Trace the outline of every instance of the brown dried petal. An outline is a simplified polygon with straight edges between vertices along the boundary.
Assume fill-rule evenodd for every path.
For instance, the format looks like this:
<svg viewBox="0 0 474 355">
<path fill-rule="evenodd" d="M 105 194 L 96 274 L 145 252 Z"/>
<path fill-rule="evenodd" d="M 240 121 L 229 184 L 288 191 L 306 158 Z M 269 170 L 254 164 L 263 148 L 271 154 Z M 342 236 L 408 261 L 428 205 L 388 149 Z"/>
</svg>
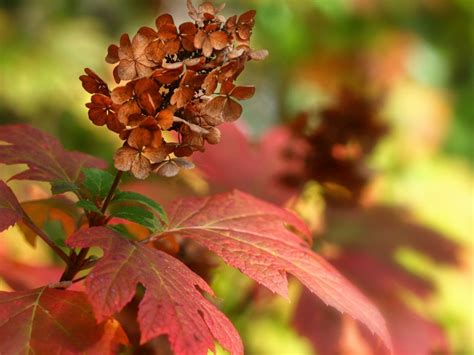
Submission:
<svg viewBox="0 0 474 355">
<path fill-rule="evenodd" d="M 134 60 L 122 59 L 117 67 L 117 73 L 120 79 L 125 80 L 131 80 L 136 78 L 137 76 L 137 71 Z"/>
<path fill-rule="evenodd" d="M 170 109 L 165 109 L 161 111 L 160 111 L 158 115 L 158 123 L 161 128 L 165 130 L 166 130 L 172 127 L 174 114 Z"/>
<path fill-rule="evenodd" d="M 112 131 L 117 133 L 121 133 L 125 128 L 125 126 L 121 123 L 118 120 L 117 115 L 113 114 L 109 114 L 107 118 L 107 120 L 106 124 L 108 129 Z"/>
<path fill-rule="evenodd" d="M 191 169 L 195 167 L 195 165 L 187 159 L 175 158 L 170 161 L 173 161 L 179 168 L 184 169 Z"/>
<path fill-rule="evenodd" d="M 176 39 L 178 36 L 178 31 L 175 25 L 173 24 L 165 24 L 159 29 L 158 34 L 159 39 L 165 42 L 168 41 Z"/>
<path fill-rule="evenodd" d="M 143 78 L 138 80 L 135 86 L 135 92 L 137 96 L 138 101 L 141 107 L 150 115 L 154 115 L 157 109 L 160 105 L 163 99 L 160 93 L 160 87 L 153 79 Z"/>
<path fill-rule="evenodd" d="M 88 116 L 95 125 L 101 126 L 107 123 L 108 117 L 110 115 L 115 115 L 115 113 L 111 112 L 111 108 L 112 102 L 110 97 L 100 94 L 94 94 L 91 98 L 91 102 L 85 105 L 89 108 Z"/>
<path fill-rule="evenodd" d="M 179 30 L 183 48 L 188 51 L 194 51 L 195 47 L 194 46 L 194 38 L 198 30 L 195 24 L 191 22 L 185 22 L 179 26 Z"/>
<path fill-rule="evenodd" d="M 201 30 L 199 30 L 195 36 L 194 39 L 194 47 L 197 49 L 202 49 L 203 47 L 204 42 L 207 38 L 207 34 L 205 31 Z"/>
<path fill-rule="evenodd" d="M 237 87 L 236 87 L 231 91 L 230 96 L 231 96 L 239 100 L 245 100 L 251 98 L 255 93 L 255 87 L 251 86 L 239 86 Z"/>
<path fill-rule="evenodd" d="M 182 146 L 178 146 L 174 151 L 175 156 L 178 157 L 187 157 L 192 155 L 193 154 L 193 150 L 189 146 L 185 146 L 181 145 Z"/>
<path fill-rule="evenodd" d="M 135 100 L 130 100 L 122 105 L 118 111 L 117 113 L 119 121 L 126 126 L 130 125 L 129 124 L 129 120 L 132 115 L 140 114 L 141 110 Z"/>
<path fill-rule="evenodd" d="M 96 93 L 105 95 L 109 96 L 109 90 L 107 85 L 95 72 L 88 68 L 84 69 L 87 75 L 81 75 L 80 78 L 83 88 L 88 92 L 92 94 L 96 94 Z"/>
<path fill-rule="evenodd" d="M 117 150 L 114 156 L 114 164 L 115 168 L 121 171 L 129 171 L 131 168 L 132 164 L 136 157 L 138 153 L 135 149 L 125 146 Z"/>
<path fill-rule="evenodd" d="M 214 93 L 217 88 L 218 84 L 218 78 L 217 74 L 214 71 L 209 73 L 204 81 L 202 87 L 205 91 L 206 95 L 210 95 Z"/>
<path fill-rule="evenodd" d="M 227 96 L 216 96 L 207 103 L 205 107 L 205 113 L 210 116 L 213 117 L 221 117 L 223 110 L 227 100 Z"/>
<path fill-rule="evenodd" d="M 170 153 L 168 147 L 163 144 L 157 148 L 148 148 L 144 150 L 142 154 L 153 164 L 163 162 L 161 161 L 165 160 Z"/>
<path fill-rule="evenodd" d="M 118 54 L 119 48 L 117 45 L 113 44 L 112 44 L 108 47 L 108 51 L 107 55 L 105 59 L 107 63 L 114 64 L 118 62 L 119 61 L 119 57 Z"/>
<path fill-rule="evenodd" d="M 234 90 L 235 86 L 232 82 L 231 80 L 227 80 L 222 83 L 220 91 L 221 95 L 230 95 L 233 90 Z"/>
<path fill-rule="evenodd" d="M 242 111 L 242 107 L 239 103 L 234 100 L 230 98 L 227 98 L 225 102 L 224 107 L 222 113 L 222 118 L 227 122 L 231 122 L 237 120 L 241 115 Z"/>
<path fill-rule="evenodd" d="M 140 150 L 144 147 L 150 145 L 153 139 L 153 134 L 150 130 L 143 128 L 137 128 L 133 130 L 132 131 L 129 136 L 127 142 L 129 146 L 138 150 Z"/>
<path fill-rule="evenodd" d="M 111 98 L 114 103 L 119 105 L 123 104 L 128 101 L 132 97 L 133 93 L 133 86 L 131 85 L 128 85 L 124 86 L 115 87 L 111 94 Z"/>
<path fill-rule="evenodd" d="M 258 61 L 264 60 L 269 54 L 268 50 L 262 49 L 264 50 L 255 51 L 251 50 L 249 53 L 250 60 L 251 59 Z"/>
<path fill-rule="evenodd" d="M 254 10 L 250 10 L 240 15 L 240 16 L 238 20 L 238 24 L 253 24 L 255 21 L 256 11 Z"/>
<path fill-rule="evenodd" d="M 169 14 L 163 14 L 156 18 L 155 23 L 158 30 L 164 25 L 169 24 L 174 24 L 174 20 L 172 16 Z"/>
<path fill-rule="evenodd" d="M 206 141 L 211 144 L 217 144 L 219 143 L 221 138 L 221 134 L 220 130 L 214 127 L 212 127 L 209 129 L 209 133 L 206 135 L 205 136 Z"/>
<path fill-rule="evenodd" d="M 209 39 L 211 43 L 213 48 L 217 50 L 221 50 L 224 48 L 228 45 L 228 38 L 227 34 L 223 31 L 217 31 L 215 32 L 214 32 L 209 35 Z"/>
<path fill-rule="evenodd" d="M 141 154 L 138 154 L 132 163 L 131 171 L 133 175 L 137 178 L 142 180 L 147 178 L 149 175 L 151 171 L 151 164 L 149 160 Z"/>
<path fill-rule="evenodd" d="M 157 40 L 150 43 L 145 50 L 145 54 L 147 58 L 155 63 L 158 64 L 162 62 L 166 55 L 166 50 L 165 46 L 162 42 Z"/>
<path fill-rule="evenodd" d="M 205 57 L 209 58 L 213 53 L 213 46 L 208 36 L 206 38 L 203 43 L 202 48 L 202 52 Z"/>
<path fill-rule="evenodd" d="M 153 171 L 159 175 L 166 177 L 171 177 L 175 176 L 179 173 L 180 169 L 178 165 L 171 160 L 169 160 L 158 165 L 158 167 Z"/>
</svg>

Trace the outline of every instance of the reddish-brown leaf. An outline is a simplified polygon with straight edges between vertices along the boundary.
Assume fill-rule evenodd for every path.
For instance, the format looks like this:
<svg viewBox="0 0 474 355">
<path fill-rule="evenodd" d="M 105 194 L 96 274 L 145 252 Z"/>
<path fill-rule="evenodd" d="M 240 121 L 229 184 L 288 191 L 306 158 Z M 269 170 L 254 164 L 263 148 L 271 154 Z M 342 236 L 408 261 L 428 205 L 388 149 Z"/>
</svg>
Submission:
<svg viewBox="0 0 474 355">
<path fill-rule="evenodd" d="M 60 290 L 45 287 L 32 290 L 16 292 L 0 292 L 0 354 L 110 354 L 117 353 L 119 345 L 128 343 L 127 337 L 116 320 L 110 320 L 97 324 L 91 307 L 85 294 L 81 292 Z"/>
<path fill-rule="evenodd" d="M 216 146 L 207 146 L 204 154 L 197 152 L 193 155 L 193 159 L 197 166 L 211 183 L 214 191 L 220 191 L 235 188 L 277 204 L 283 204 L 295 194 L 297 190 L 281 183 L 279 176 L 289 172 L 302 170 L 297 160 L 289 162 L 284 159 L 282 152 L 291 138 L 291 132 L 283 127 L 278 127 L 269 131 L 258 144 L 253 144 L 239 127 L 234 124 L 224 124 L 219 126 L 222 134 L 221 142 Z"/>
<path fill-rule="evenodd" d="M 10 179 L 48 181 L 50 182 L 59 180 L 71 182 L 75 182 L 79 179 L 82 168 L 91 167 L 103 169 L 106 167 L 106 163 L 100 159 L 78 152 L 66 151 L 58 140 L 47 134 L 28 125 L 18 124 L 1 126 L 0 133 L 0 141 L 10 143 L 7 145 L 0 145 L 0 163 L 7 164 L 26 164 L 28 168 Z"/>
<path fill-rule="evenodd" d="M 208 349 L 214 350 L 214 340 L 218 342 L 233 354 L 243 354 L 242 345 L 238 334 L 228 319 L 196 289 L 196 287 L 212 295 L 212 291 L 203 279 L 192 272 L 177 259 L 161 251 L 127 241 L 115 232 L 103 227 L 97 227 L 77 232 L 68 240 L 68 244 L 75 247 L 85 247 L 98 246 L 104 250 L 104 256 L 95 266 L 86 281 L 86 288 L 97 318 L 104 319 L 121 310 L 133 298 L 138 282 L 146 288 L 145 295 L 139 307 L 138 318 L 142 335 L 141 342 L 143 343 L 162 334 L 167 334 L 173 349 L 177 355 L 185 354 L 194 355 L 207 354 Z"/>
<path fill-rule="evenodd" d="M 287 297 L 287 273 L 292 274 L 327 304 L 359 320 L 382 339 L 387 347 L 391 349 L 391 342 L 383 318 L 375 306 L 321 257 L 310 250 L 308 243 L 312 235 L 302 221 L 292 213 L 238 191 L 203 198 L 183 199 L 172 203 L 168 213 L 170 220 L 169 228 L 163 235 L 171 234 L 195 240 L 222 257 L 225 262 L 239 269 L 253 279 L 275 292 Z M 290 231 L 290 227 L 301 235 L 297 235 Z"/>
<path fill-rule="evenodd" d="M 0 180 L 0 232 L 8 228 L 13 225 L 17 222 L 21 220 L 23 216 L 23 211 L 16 197 L 13 192 L 6 184 L 6 183 Z"/>
<path fill-rule="evenodd" d="M 377 304 L 383 312 L 386 319 L 388 328 L 392 337 L 395 354 L 413 354 L 450 353 L 448 342 L 440 326 L 422 316 L 403 302 L 399 297 L 401 288 L 407 284 L 412 285 L 415 289 L 414 280 L 408 280 L 396 270 L 391 270 L 385 265 L 365 254 L 360 256 L 352 252 L 338 257 L 335 265 L 365 290 Z M 293 322 L 299 333 L 309 338 L 311 342 L 317 351 L 324 354 L 344 353 L 343 344 L 339 340 L 349 336 L 349 329 L 346 329 L 343 316 L 325 307 L 315 296 L 304 290 L 297 306 Z M 377 354 L 389 354 L 370 335 L 365 333 L 363 329 L 359 329 L 358 334 L 364 344 L 368 345 Z M 359 349 L 353 349 L 354 352 L 366 354 Z"/>
</svg>

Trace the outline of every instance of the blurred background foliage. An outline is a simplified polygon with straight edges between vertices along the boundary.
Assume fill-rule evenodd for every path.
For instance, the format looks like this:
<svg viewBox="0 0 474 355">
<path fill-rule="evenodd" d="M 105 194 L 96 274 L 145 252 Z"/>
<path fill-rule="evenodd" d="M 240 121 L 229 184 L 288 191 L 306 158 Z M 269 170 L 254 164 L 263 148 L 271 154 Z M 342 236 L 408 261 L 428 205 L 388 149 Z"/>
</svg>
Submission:
<svg viewBox="0 0 474 355">
<path fill-rule="evenodd" d="M 383 116 L 392 128 L 371 159 L 371 165 L 379 172 L 372 188 L 379 201 L 408 208 L 419 221 L 461 243 L 463 247 L 463 266 L 459 269 L 443 268 L 409 250 L 399 252 L 399 262 L 435 281 L 439 291 L 426 308 L 448 331 L 455 354 L 474 352 L 473 287 L 473 250 L 474 186 L 473 182 L 474 68 L 474 3 L 469 0 L 229 0 L 223 14 L 230 14 L 254 7 L 257 11 L 257 23 L 254 32 L 254 48 L 267 48 L 271 54 L 264 63 L 249 64 L 240 81 L 257 87 L 257 96 L 245 103 L 244 118 L 251 134 L 257 137 L 274 125 L 292 120 L 299 111 L 317 110 L 328 104 L 341 87 L 348 86 L 383 99 Z M 134 33 L 141 25 L 152 25 L 155 17 L 164 11 L 173 13 L 178 23 L 186 19 L 185 0 L 0 0 L 0 123 L 28 122 L 59 137 L 67 148 L 81 150 L 110 160 L 118 142 L 106 129 L 93 126 L 87 118 L 85 105 L 89 96 L 82 88 L 78 79 L 86 66 L 112 83 L 112 68 L 104 62 L 107 45 L 117 42 L 121 32 Z M 238 307 L 240 300 L 228 298 L 224 305 L 241 331 L 251 354 L 306 354 L 312 351 L 308 343 L 287 326 L 292 306 L 278 300 L 260 308 L 252 307 L 242 314 Z M 217 273 L 214 286 L 223 297 L 236 296 L 235 285 L 247 287 L 241 276 L 228 271 Z M 41 251 L 35 254 L 39 260 L 45 259 Z M 7 176 L 5 169 L 0 176 Z"/>
</svg>

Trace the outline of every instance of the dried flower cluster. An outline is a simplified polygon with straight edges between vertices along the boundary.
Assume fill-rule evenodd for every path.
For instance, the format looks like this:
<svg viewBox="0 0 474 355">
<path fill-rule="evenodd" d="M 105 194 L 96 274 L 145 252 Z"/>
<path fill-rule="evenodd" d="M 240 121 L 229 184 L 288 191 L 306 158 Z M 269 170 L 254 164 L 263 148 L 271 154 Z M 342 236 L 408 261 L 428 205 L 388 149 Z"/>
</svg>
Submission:
<svg viewBox="0 0 474 355">
<path fill-rule="evenodd" d="M 292 159 L 301 158 L 304 162 L 304 171 L 294 174 L 288 174 L 282 179 L 288 184 L 299 185 L 311 179 L 329 187 L 335 187 L 334 194 L 325 196 L 335 202 L 353 203 L 358 201 L 364 188 L 371 177 L 371 173 L 366 164 L 367 157 L 387 131 L 387 126 L 378 116 L 378 102 L 353 91 L 346 89 L 341 92 L 336 103 L 320 112 L 317 116 L 319 120 L 315 126 L 311 116 L 307 113 L 301 114 L 293 123 L 292 128 L 296 136 L 304 141 L 306 146 L 302 155 L 295 144 L 287 149 L 286 156 Z"/>
<path fill-rule="evenodd" d="M 220 140 L 219 124 L 236 120 L 241 116 L 242 108 L 238 101 L 247 99 L 253 96 L 255 89 L 250 86 L 236 86 L 234 82 L 243 70 L 247 60 L 263 60 L 268 54 L 267 50 L 255 51 L 250 48 L 250 40 L 255 20 L 255 11 L 249 11 L 239 16 L 232 16 L 227 20 L 219 14 L 223 7 L 216 8 L 207 1 L 196 8 L 188 1 L 189 14 L 193 21 L 176 26 L 172 16 L 168 14 L 161 15 L 155 20 L 156 28 L 142 27 L 131 40 L 128 34 L 121 35 L 119 46 L 113 44 L 108 48 L 107 63 L 116 64 L 113 72 L 117 85 L 122 81 L 128 82 L 111 90 L 105 82 L 90 69 L 80 78 L 86 91 L 92 94 L 91 102 L 86 105 L 89 109 L 89 116 L 93 123 L 100 126 L 104 125 L 118 134 L 125 144 L 115 153 L 115 167 L 122 171 L 131 171 L 136 178 L 144 179 L 152 172 L 165 176 L 175 176 L 181 168 L 190 168 L 193 164 L 181 158 L 189 156 L 195 151 L 204 151 L 205 142 L 216 145 Z M 172 130 L 175 134 L 163 134 Z"/>
</svg>

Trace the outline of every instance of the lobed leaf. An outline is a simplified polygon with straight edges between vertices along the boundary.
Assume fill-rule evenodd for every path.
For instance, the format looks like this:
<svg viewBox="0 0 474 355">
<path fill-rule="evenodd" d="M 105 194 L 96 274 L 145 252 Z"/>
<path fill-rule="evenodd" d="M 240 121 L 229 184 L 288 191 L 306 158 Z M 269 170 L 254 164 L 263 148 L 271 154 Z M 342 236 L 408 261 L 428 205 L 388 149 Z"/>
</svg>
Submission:
<svg viewBox="0 0 474 355">
<path fill-rule="evenodd" d="M 235 188 L 274 203 L 282 205 L 292 197 L 297 194 L 299 190 L 297 186 L 291 187 L 281 182 L 281 176 L 302 169 L 297 158 L 289 162 L 285 157 L 283 153 L 287 147 L 289 141 L 294 142 L 291 130 L 286 127 L 276 127 L 270 130 L 257 142 L 252 142 L 242 129 L 237 124 L 224 124 L 219 127 L 222 135 L 221 142 L 217 145 L 207 145 L 205 153 L 196 152 L 192 159 L 214 189 L 218 188 L 221 191 Z"/>
<path fill-rule="evenodd" d="M 168 223 L 168 219 L 166 213 L 163 208 L 163 207 L 153 200 L 139 193 L 130 191 L 121 191 L 116 193 L 112 201 L 113 202 L 134 202 L 139 203 L 148 207 L 152 209 L 159 214 L 160 218 L 166 224 Z"/>
<path fill-rule="evenodd" d="M 310 233 L 302 221 L 292 213 L 257 199 L 241 192 L 236 191 L 205 198 L 183 199 L 172 203 L 169 211 L 170 223 L 167 231 L 163 232 L 162 236 L 171 235 L 190 238 L 203 245 L 223 258 L 226 263 L 237 268 L 250 277 L 275 292 L 287 297 L 287 273 L 292 274 L 324 302 L 362 322 L 374 333 L 380 337 L 388 348 L 391 348 L 391 341 L 383 317 L 373 304 L 322 258 L 310 250 L 308 241 L 290 231 L 290 227 L 310 239 Z"/>
<path fill-rule="evenodd" d="M 75 205 L 80 208 L 84 209 L 86 211 L 91 212 L 95 212 L 101 214 L 101 213 L 100 209 L 92 202 L 87 200 L 80 199 L 82 200 L 77 201 Z"/>
<path fill-rule="evenodd" d="M 90 303 L 89 303 L 85 294 L 81 292 L 60 290 L 45 287 L 32 290 L 15 292 L 0 292 L 0 354 L 108 354 L 117 353 L 119 345 L 128 343 L 127 337 L 117 321 L 111 319 L 97 325 Z"/>
<path fill-rule="evenodd" d="M 162 226 L 160 222 L 152 212 L 141 207 L 137 206 L 120 206 L 113 209 L 111 216 L 124 219 L 144 226 L 151 231 L 154 232 L 162 229 Z"/>
<path fill-rule="evenodd" d="M 80 190 L 79 186 L 76 184 L 71 182 L 61 181 L 55 181 L 51 182 L 51 191 L 53 195 L 62 194 L 66 192 L 76 192 Z"/>
<path fill-rule="evenodd" d="M 28 125 L 20 124 L 13 125 L 2 125 L 0 131 L 0 141 L 10 143 L 7 145 L 0 145 L 0 163 L 9 165 L 14 164 L 26 164 L 28 168 L 10 179 L 48 181 L 46 182 L 61 181 L 70 183 L 78 181 L 80 177 L 81 169 L 85 167 L 106 168 L 106 163 L 100 159 L 78 152 L 66 151 L 59 141 L 53 137 Z"/>
<path fill-rule="evenodd" d="M 114 180 L 114 176 L 108 172 L 100 169 L 92 168 L 85 169 L 81 169 L 84 174 L 84 179 L 83 184 L 86 189 L 91 193 L 93 197 L 97 197 L 104 198 L 106 197 L 112 185 Z"/>
<path fill-rule="evenodd" d="M 12 226 L 23 218 L 23 211 L 20 204 L 17 199 L 12 190 L 8 187 L 6 183 L 0 180 L 0 232 Z"/>
<path fill-rule="evenodd" d="M 178 355 L 186 354 L 193 355 L 207 354 L 208 349 L 215 350 L 214 340 L 218 342 L 233 354 L 242 354 L 243 350 L 239 335 L 229 320 L 208 301 L 195 287 L 211 295 L 212 291 L 205 281 L 191 271 L 177 259 L 161 251 L 128 241 L 115 232 L 104 227 L 96 227 L 79 231 L 69 238 L 68 244 L 73 247 L 88 247 L 97 246 L 103 248 L 104 256 L 97 263 L 86 280 L 86 290 L 97 318 L 102 320 L 121 310 L 133 298 L 138 284 L 142 284 L 146 289 L 145 295 L 139 306 L 138 321 L 140 326 L 142 343 L 166 333 L 174 351 Z"/>
</svg>

